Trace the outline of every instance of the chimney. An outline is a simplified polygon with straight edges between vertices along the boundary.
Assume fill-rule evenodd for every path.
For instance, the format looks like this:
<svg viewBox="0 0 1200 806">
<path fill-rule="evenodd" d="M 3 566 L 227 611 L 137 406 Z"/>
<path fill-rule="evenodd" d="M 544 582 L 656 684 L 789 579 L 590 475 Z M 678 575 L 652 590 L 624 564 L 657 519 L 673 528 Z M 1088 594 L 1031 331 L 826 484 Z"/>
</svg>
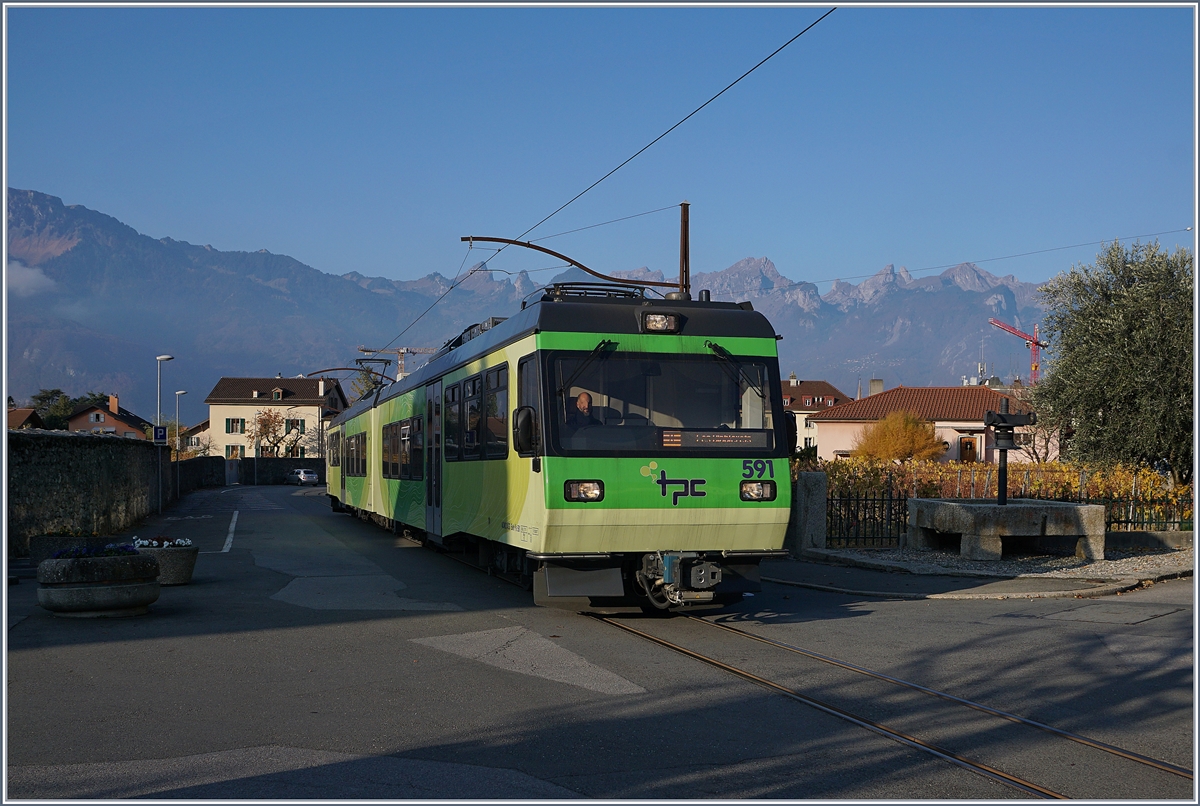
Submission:
<svg viewBox="0 0 1200 806">
<path fill-rule="evenodd" d="M 868 396 L 874 395 L 884 391 L 884 383 L 882 379 L 872 378 L 869 381 L 869 389 Z"/>
<path fill-rule="evenodd" d="M 252 393 L 252 397 L 254 398 L 258 398 L 259 396 L 259 391 L 257 390 L 253 390 Z"/>
<path fill-rule="evenodd" d="M 318 396 L 323 398 L 325 395 L 325 379 L 321 378 L 319 381 L 319 394 Z"/>
<path fill-rule="evenodd" d="M 119 400 L 117 395 L 109 395 L 109 402 L 108 404 L 110 412 L 114 414 L 119 414 Z"/>
</svg>

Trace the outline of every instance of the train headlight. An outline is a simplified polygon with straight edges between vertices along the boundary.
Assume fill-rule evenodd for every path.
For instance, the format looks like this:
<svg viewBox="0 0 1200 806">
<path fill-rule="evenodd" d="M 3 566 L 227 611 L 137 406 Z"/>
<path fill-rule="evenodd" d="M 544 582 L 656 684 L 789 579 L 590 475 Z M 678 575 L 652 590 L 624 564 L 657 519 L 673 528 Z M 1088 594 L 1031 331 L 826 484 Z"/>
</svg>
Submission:
<svg viewBox="0 0 1200 806">
<path fill-rule="evenodd" d="M 655 313 L 646 313 L 644 319 L 644 331 L 651 332 L 675 333 L 679 332 L 680 318 L 678 314 Z"/>
<path fill-rule="evenodd" d="M 589 480 L 585 481 L 566 481 L 565 486 L 565 500 L 576 502 L 597 502 L 603 500 L 604 494 L 604 486 L 602 481 L 596 480 Z"/>
<path fill-rule="evenodd" d="M 773 481 L 742 481 L 740 487 L 740 496 L 742 501 L 772 501 L 776 499 L 777 493 L 776 483 Z"/>
</svg>

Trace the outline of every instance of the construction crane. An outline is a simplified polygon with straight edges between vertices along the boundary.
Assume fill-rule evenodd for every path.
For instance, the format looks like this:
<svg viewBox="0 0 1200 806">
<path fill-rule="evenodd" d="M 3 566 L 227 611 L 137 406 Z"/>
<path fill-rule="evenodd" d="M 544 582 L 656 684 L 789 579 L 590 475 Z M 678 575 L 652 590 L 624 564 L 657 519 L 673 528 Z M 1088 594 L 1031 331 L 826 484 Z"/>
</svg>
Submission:
<svg viewBox="0 0 1200 806">
<path fill-rule="evenodd" d="M 406 347 L 392 348 L 380 350 L 373 350 L 360 345 L 357 349 L 361 352 L 370 354 L 387 353 L 395 353 L 397 356 L 397 374 L 396 379 L 399 380 L 405 376 L 405 354 L 433 354 L 437 352 L 437 348 L 418 348 Z"/>
<path fill-rule="evenodd" d="M 1038 336 L 1038 327 L 1035 323 L 1033 335 L 1028 334 L 1008 324 L 993 318 L 989 318 L 989 324 L 1025 340 L 1025 346 L 1031 350 L 1031 360 L 1030 385 L 1036 385 L 1038 381 L 1040 358 L 1040 348 L 1048 346 L 1046 342 L 1040 340 Z"/>
</svg>

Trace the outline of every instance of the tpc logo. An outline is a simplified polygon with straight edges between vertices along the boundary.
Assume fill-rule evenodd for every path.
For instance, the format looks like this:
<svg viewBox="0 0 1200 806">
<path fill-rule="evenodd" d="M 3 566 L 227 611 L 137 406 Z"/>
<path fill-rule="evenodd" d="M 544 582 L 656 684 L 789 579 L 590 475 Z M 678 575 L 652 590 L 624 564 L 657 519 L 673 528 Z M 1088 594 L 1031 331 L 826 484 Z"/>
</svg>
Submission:
<svg viewBox="0 0 1200 806">
<path fill-rule="evenodd" d="M 681 489 L 671 490 L 672 506 L 678 506 L 678 502 L 681 497 L 706 497 L 706 492 L 700 488 L 706 484 L 706 479 L 674 479 L 668 478 L 666 470 L 659 470 L 658 477 L 653 481 L 660 486 L 662 496 L 666 497 L 668 493 L 668 488 L 673 485 L 678 485 Z M 641 474 L 649 478 L 654 471 L 659 469 L 657 463 L 652 461 L 648 466 L 641 467 Z"/>
</svg>

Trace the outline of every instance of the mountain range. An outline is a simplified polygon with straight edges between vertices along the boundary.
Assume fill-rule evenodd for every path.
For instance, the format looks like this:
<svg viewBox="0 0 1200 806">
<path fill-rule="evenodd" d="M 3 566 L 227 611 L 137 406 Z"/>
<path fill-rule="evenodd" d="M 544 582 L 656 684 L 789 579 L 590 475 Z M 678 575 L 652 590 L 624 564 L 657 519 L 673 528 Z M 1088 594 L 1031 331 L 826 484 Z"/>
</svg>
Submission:
<svg viewBox="0 0 1200 806">
<path fill-rule="evenodd" d="M 524 271 L 511 279 L 477 264 L 476 271 L 447 295 L 453 279 L 437 273 L 405 282 L 353 272 L 341 276 L 325 273 L 287 256 L 266 252 L 234 252 L 141 234 L 110 216 L 36 191 L 8 189 L 7 336 L 8 394 L 21 401 L 42 388 L 59 388 L 72 396 L 94 391 L 120 394 L 123 407 L 153 417 L 157 354 L 171 353 L 177 360 L 163 367 L 164 389 L 188 389 L 183 419 L 190 423 L 207 417 L 201 402 L 220 376 L 294 376 L 332 367 L 352 367 L 360 346 L 438 347 L 470 325 L 490 316 L 507 316 L 540 287 Z M 890 264 L 858 284 L 838 280 L 824 296 L 814 284 L 784 278 L 769 259 L 749 257 L 719 272 L 692 272 L 692 294 L 708 288 L 715 300 L 749 301 L 770 319 L 780 336 L 780 366 L 784 375 L 826 380 L 853 396 L 860 378 L 882 377 L 887 385 L 956 385 L 964 375 L 977 375 L 980 340 L 993 316 L 1028 331 L 1042 315 L 1035 284 L 993 275 L 968 262 L 920 279 Z M 628 280 L 665 280 L 661 272 L 642 269 L 611 273 Z M 591 278 L 572 268 L 549 282 Z M 399 341 L 392 340 L 424 312 Z M 411 355 L 409 370 L 423 357 Z"/>
</svg>

